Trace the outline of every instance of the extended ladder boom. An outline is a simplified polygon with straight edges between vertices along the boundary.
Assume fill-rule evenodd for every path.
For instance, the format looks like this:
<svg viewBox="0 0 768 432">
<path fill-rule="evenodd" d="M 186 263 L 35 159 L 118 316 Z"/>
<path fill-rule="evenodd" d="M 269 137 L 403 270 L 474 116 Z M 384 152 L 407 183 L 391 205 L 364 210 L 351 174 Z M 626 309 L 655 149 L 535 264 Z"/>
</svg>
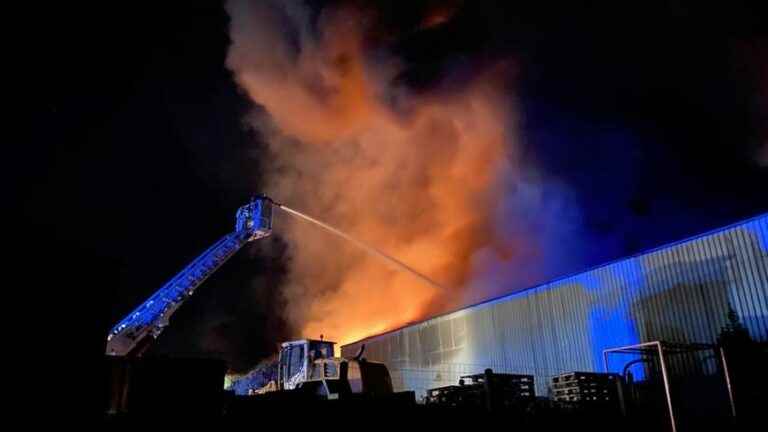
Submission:
<svg viewBox="0 0 768 432">
<path fill-rule="evenodd" d="M 204 281 L 248 242 L 270 235 L 272 226 L 271 213 L 271 199 L 260 196 L 247 205 L 240 208 L 237 213 L 235 231 L 225 236 L 203 253 L 148 299 L 117 324 L 108 334 L 106 354 L 120 356 L 139 355 L 148 342 L 157 337 L 168 324 L 171 316 Z"/>
</svg>

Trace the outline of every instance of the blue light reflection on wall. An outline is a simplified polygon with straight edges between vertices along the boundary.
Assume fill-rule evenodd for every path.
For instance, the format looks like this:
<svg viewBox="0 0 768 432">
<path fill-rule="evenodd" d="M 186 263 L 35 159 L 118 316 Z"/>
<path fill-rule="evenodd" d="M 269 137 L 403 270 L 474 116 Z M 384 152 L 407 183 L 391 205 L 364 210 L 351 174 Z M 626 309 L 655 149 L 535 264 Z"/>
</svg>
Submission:
<svg viewBox="0 0 768 432">
<path fill-rule="evenodd" d="M 763 252 L 768 254 L 768 217 L 763 217 L 755 220 L 749 223 L 744 225 L 744 228 L 754 235 L 754 237 L 758 239 L 759 244 Z"/>
<path fill-rule="evenodd" d="M 634 318 L 629 306 L 628 298 L 636 298 L 644 286 L 643 270 L 638 260 L 633 258 L 617 263 L 610 267 L 604 267 L 578 276 L 579 281 L 592 296 L 591 307 L 588 314 L 589 329 L 590 333 L 593 371 L 602 371 L 604 367 L 604 361 L 603 350 L 607 349 L 636 344 L 640 341 Z M 637 358 L 635 355 L 611 354 L 608 358 L 608 370 L 614 372 L 620 372 L 626 363 Z M 642 368 L 634 368 L 634 372 L 637 379 L 642 379 L 644 375 Z"/>
</svg>

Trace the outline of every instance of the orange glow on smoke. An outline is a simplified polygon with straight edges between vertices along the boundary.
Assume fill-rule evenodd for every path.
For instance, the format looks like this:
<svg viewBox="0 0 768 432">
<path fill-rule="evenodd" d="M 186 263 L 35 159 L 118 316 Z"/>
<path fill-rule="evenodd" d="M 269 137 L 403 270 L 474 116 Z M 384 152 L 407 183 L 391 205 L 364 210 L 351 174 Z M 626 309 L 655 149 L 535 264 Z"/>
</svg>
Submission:
<svg viewBox="0 0 768 432">
<path fill-rule="evenodd" d="M 451 20 L 457 11 L 459 5 L 448 2 L 445 2 L 432 8 L 426 15 L 422 22 L 421 27 L 425 29 L 430 28 L 437 27 Z"/>
<path fill-rule="evenodd" d="M 299 33 L 300 51 L 288 43 L 274 23 L 274 11 L 255 5 L 233 14 L 232 45 L 227 63 L 248 95 L 266 110 L 269 119 L 257 115 L 251 120 L 268 137 L 268 160 L 263 162 L 268 178 L 268 194 L 290 206 L 336 226 L 398 258 L 449 288 L 443 293 L 406 273 L 398 272 L 318 228 L 277 212 L 274 230 L 290 244 L 290 278 L 285 290 L 290 321 L 308 337 L 324 336 L 343 344 L 460 306 L 466 299 L 466 284 L 471 273 L 473 253 L 482 248 L 496 248 L 490 212 L 501 193 L 500 180 L 513 171 L 514 157 L 509 127 L 514 116 L 501 85 L 507 70 L 503 65 L 490 70 L 459 89 L 416 96 L 392 84 L 397 62 L 367 59 L 359 12 L 337 11 L 321 16 L 319 37 Z"/>
</svg>

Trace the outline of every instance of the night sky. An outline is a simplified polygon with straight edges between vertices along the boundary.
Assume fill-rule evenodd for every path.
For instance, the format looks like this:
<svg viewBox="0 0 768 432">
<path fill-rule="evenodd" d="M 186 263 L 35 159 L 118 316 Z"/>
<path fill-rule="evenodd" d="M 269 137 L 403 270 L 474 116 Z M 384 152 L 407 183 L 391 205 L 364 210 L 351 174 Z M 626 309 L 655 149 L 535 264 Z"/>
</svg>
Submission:
<svg viewBox="0 0 768 432">
<path fill-rule="evenodd" d="M 556 177 L 579 199 L 587 243 L 570 247 L 582 255 L 584 264 L 593 265 L 737 221 L 768 210 L 768 161 L 759 162 L 759 150 L 768 140 L 768 34 L 758 25 L 768 17 L 766 2 L 727 2 L 714 7 L 701 2 L 641 2 L 629 7 L 620 2 L 484 2 L 448 3 L 456 11 L 449 23 L 433 31 L 412 31 L 436 2 L 381 2 L 363 3 L 379 10 L 381 33 L 392 35 L 391 49 L 406 65 L 399 78 L 414 90 L 428 92 L 433 85 L 472 75 L 479 64 L 510 56 L 515 59 L 525 155 L 547 173 Z M 131 2 L 91 9 L 60 6 L 35 20 L 35 37 L 25 37 L 23 89 L 27 96 L 22 140 L 17 147 L 21 162 L 10 167 L 16 187 L 12 192 L 32 230 L 24 250 L 32 254 L 27 286 L 46 299 L 39 308 L 62 316 L 54 327 L 84 341 L 82 355 L 100 355 L 108 329 L 210 244 L 232 229 L 235 209 L 260 189 L 259 156 L 260 137 L 242 123 L 252 104 L 239 91 L 224 63 L 228 45 L 228 16 L 219 2 Z M 279 314 L 278 292 L 285 269 L 284 249 L 279 235 L 244 250 L 212 277 L 174 317 L 172 325 L 152 351 L 156 354 L 219 353 L 241 371 L 272 352 L 277 341 L 292 336 Z M 70 348 L 72 343 L 54 339 L 46 342 L 54 352 Z M 314 11 L 327 2 L 311 2 Z"/>
</svg>

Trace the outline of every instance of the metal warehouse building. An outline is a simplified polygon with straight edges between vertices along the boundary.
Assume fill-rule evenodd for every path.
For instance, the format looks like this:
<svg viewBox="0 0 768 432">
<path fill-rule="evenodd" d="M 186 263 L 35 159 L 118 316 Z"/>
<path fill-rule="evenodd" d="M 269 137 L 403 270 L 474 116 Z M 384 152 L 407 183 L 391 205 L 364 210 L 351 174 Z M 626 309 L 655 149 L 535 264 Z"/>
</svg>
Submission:
<svg viewBox="0 0 768 432">
<path fill-rule="evenodd" d="M 365 357 L 388 364 L 396 390 L 415 390 L 419 398 L 427 389 L 457 383 L 459 376 L 482 372 L 486 367 L 498 372 L 533 374 L 536 380 L 536 394 L 545 396 L 550 377 L 567 371 L 604 371 L 603 349 L 659 340 L 686 343 L 714 343 L 726 322 L 729 306 L 735 310 L 754 339 L 765 342 L 768 335 L 768 213 L 728 227 L 528 289 L 343 346 L 341 350 L 344 357 L 354 356 L 361 344 L 365 344 Z M 626 360 L 612 357 L 608 368 L 620 371 Z"/>
</svg>

